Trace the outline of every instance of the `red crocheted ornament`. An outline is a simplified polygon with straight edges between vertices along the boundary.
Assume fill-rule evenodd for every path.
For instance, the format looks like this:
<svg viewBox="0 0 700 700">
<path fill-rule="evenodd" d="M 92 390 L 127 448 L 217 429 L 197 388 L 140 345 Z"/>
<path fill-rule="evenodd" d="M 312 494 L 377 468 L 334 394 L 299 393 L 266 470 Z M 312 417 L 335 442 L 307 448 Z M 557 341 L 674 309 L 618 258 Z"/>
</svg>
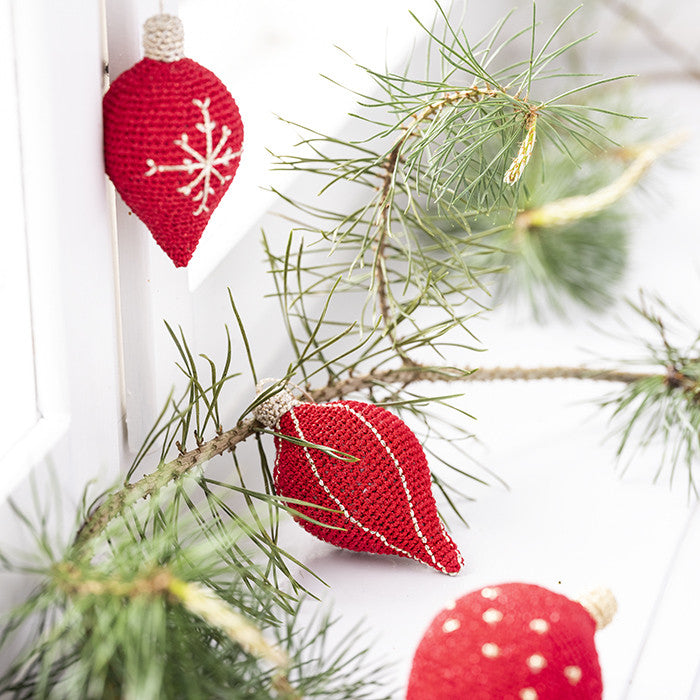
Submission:
<svg viewBox="0 0 700 700">
<path fill-rule="evenodd" d="M 173 52 L 172 41 L 163 27 L 179 26 L 179 20 L 164 14 L 150 19 L 146 24 L 144 43 L 147 49 L 147 57 L 117 78 L 103 98 L 105 169 L 125 203 L 145 223 L 158 244 L 179 268 L 187 265 L 214 210 L 229 187 L 240 161 L 243 127 L 236 103 L 224 85 L 213 73 L 191 60 L 181 56 L 181 44 Z M 164 36 L 172 42 L 163 49 Z M 158 56 L 165 60 L 157 60 L 148 56 Z"/>
<path fill-rule="evenodd" d="M 292 505 L 296 510 L 324 525 L 297 518 L 297 522 L 307 531 L 324 541 L 349 550 L 411 557 L 444 573 L 457 573 L 463 565 L 463 560 L 455 544 L 440 522 L 431 488 L 431 478 L 424 452 L 416 437 L 404 422 L 383 408 L 356 401 L 342 401 L 323 404 L 299 403 L 286 392 L 271 399 L 277 406 L 262 405 L 256 414 L 260 421 L 276 427 L 276 431 L 289 437 L 333 449 L 357 458 L 356 462 L 343 461 L 318 449 L 296 444 L 279 437 L 274 438 L 277 451 L 274 474 L 277 494 L 334 510 L 330 512 L 309 506 Z"/>
<path fill-rule="evenodd" d="M 457 600 L 434 619 L 417 648 L 409 680 L 407 700 L 574 700 L 600 700 L 602 693 L 601 671 L 594 641 L 596 620 L 583 605 L 539 586 L 519 583 L 507 583 L 480 589 Z M 615 609 L 614 597 L 607 590 L 590 609 L 595 610 L 600 628 L 609 621 Z"/>
</svg>

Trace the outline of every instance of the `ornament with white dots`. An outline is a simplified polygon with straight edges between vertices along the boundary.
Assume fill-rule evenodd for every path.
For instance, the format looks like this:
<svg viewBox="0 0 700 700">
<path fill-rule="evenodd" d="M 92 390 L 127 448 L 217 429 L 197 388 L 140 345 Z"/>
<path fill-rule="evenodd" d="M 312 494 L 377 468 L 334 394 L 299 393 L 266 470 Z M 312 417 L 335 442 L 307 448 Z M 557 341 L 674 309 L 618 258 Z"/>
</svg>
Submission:
<svg viewBox="0 0 700 700">
<path fill-rule="evenodd" d="M 416 651 L 408 684 L 407 700 L 459 700 L 475 696 L 508 697 L 530 700 L 602 699 L 602 679 L 593 634 L 611 620 L 617 605 L 609 591 L 597 590 L 576 602 L 561 595 L 535 585 L 514 583 L 484 587 L 448 604 L 433 622 Z"/>
</svg>

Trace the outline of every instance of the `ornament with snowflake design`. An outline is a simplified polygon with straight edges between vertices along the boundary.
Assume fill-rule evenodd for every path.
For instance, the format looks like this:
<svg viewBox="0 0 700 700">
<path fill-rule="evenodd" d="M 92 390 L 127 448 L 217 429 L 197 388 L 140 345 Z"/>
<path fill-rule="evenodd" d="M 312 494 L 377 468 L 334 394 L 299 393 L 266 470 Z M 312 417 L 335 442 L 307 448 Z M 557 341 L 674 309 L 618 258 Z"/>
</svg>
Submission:
<svg viewBox="0 0 700 700">
<path fill-rule="evenodd" d="M 183 54 L 183 32 L 180 20 L 169 15 L 158 15 L 149 19 L 144 26 L 145 58 L 116 79 L 104 97 L 104 146 L 106 171 L 125 203 L 146 225 L 159 245 L 179 268 L 187 265 L 213 212 L 229 187 L 239 165 L 243 139 L 243 127 L 236 103 L 224 85 L 215 75 Z"/>
</svg>

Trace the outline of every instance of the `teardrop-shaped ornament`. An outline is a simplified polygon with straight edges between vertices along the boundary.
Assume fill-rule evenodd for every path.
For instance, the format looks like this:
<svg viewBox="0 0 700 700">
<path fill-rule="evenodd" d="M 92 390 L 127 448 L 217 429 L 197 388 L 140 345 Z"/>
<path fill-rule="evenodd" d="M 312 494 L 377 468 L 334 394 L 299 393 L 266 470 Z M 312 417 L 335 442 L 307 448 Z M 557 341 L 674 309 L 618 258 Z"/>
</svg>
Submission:
<svg viewBox="0 0 700 700">
<path fill-rule="evenodd" d="M 410 557 L 446 574 L 456 574 L 463 566 L 462 555 L 440 521 L 431 487 L 431 477 L 424 451 L 415 435 L 401 419 L 381 407 L 357 401 L 341 401 L 318 404 L 300 402 L 285 390 L 262 404 L 256 410 L 257 419 L 280 434 L 301 442 L 328 448 L 324 450 L 275 436 L 276 454 L 274 477 L 277 493 L 282 497 L 304 501 L 330 510 L 294 505 L 297 510 L 321 525 L 299 517 L 296 521 L 306 530 L 320 539 L 348 550 Z M 333 451 L 353 457 L 355 461 L 348 461 L 333 455 Z"/>
<path fill-rule="evenodd" d="M 103 99 L 105 169 L 124 202 L 146 225 L 158 244 L 179 268 L 188 264 L 212 214 L 230 185 L 240 162 L 243 139 L 243 127 L 236 102 L 222 82 L 210 71 L 183 55 L 183 25 L 177 17 L 163 14 L 150 18 L 144 25 L 144 58 L 114 81 Z"/>
</svg>

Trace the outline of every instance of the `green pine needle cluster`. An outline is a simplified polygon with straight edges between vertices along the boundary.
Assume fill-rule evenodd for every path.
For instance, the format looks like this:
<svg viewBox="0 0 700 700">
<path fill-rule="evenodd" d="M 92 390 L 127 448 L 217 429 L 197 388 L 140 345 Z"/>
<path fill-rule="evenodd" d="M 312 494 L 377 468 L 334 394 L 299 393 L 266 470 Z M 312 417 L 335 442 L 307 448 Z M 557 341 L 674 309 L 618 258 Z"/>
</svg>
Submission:
<svg viewBox="0 0 700 700">
<path fill-rule="evenodd" d="M 618 453 L 628 469 L 640 452 L 651 447 L 662 448 L 656 479 L 666 472 L 670 481 L 680 478 L 686 481 L 689 495 L 698 497 L 698 490 L 693 469 L 700 459 L 700 333 L 696 333 L 687 341 L 688 330 L 696 326 L 680 316 L 657 298 L 650 302 L 643 297 L 641 302 L 632 306 L 654 332 L 653 339 L 639 338 L 637 342 L 647 350 L 641 362 L 658 366 L 664 370 L 659 374 L 652 374 L 629 385 L 621 393 L 606 400 L 603 405 L 613 409 L 613 423 L 620 435 Z"/>
<path fill-rule="evenodd" d="M 507 210 L 476 218 L 470 222 L 472 231 L 489 230 L 500 226 L 500 230 L 488 238 L 493 250 L 483 255 L 484 266 L 503 270 L 492 278 L 495 302 L 508 301 L 531 312 L 537 320 L 546 320 L 554 315 L 565 315 L 573 304 L 582 305 L 594 311 L 601 311 L 612 303 L 626 271 L 630 241 L 629 220 L 622 202 L 574 220 L 543 227 L 521 225 L 519 218 Z M 528 166 L 518 198 L 518 212 L 529 212 L 566 198 L 593 193 L 607 186 L 627 164 L 618 165 L 603 152 L 594 153 L 575 149 L 575 160 L 549 149 L 545 160 L 541 154 Z"/>
<path fill-rule="evenodd" d="M 182 333 L 168 326 L 186 384 L 180 395 L 172 394 L 123 482 L 82 509 L 73 542 L 55 544 L 48 535 L 45 515 L 39 514 L 37 527 L 21 510 L 16 513 L 34 532 L 39 560 L 19 565 L 0 555 L 4 568 L 40 577 L 37 589 L 4 623 L 0 648 L 28 639 L 0 680 L 0 693 L 20 698 L 250 698 L 378 700 L 390 697 L 381 669 L 367 666 L 367 650 L 353 633 L 337 648 L 330 647 L 331 618 L 302 612 L 305 592 L 296 577 L 303 565 L 279 545 L 280 519 L 301 503 L 277 497 L 263 440 L 270 431 L 255 420 L 255 406 L 287 386 L 313 401 L 356 397 L 382 405 L 402 416 L 417 433 L 431 462 L 436 492 L 463 522 L 469 484 L 491 482 L 497 478 L 472 460 L 467 449 L 473 418 L 454 402 L 459 392 L 416 389 L 415 384 L 562 377 L 624 382 L 626 390 L 610 403 L 622 425 L 622 450 L 628 450 L 642 430 L 641 446 L 660 437 L 672 466 L 694 463 L 700 455 L 700 364 L 697 339 L 682 352 L 668 341 L 663 323 L 642 308 L 661 335 L 662 344 L 647 347 L 664 372 L 650 375 L 568 368 L 502 368 L 480 374 L 473 365 L 479 345 L 469 331 L 470 319 L 489 305 L 492 293 L 514 286 L 525 291 L 536 309 L 560 307 L 565 296 L 597 309 L 604 305 L 624 268 L 628 232 L 608 188 L 615 167 L 593 156 L 611 145 L 605 131 L 611 111 L 579 103 L 583 91 L 609 83 L 564 71 L 561 59 L 585 39 L 561 40 L 572 13 L 544 40 L 537 37 L 535 13 L 525 27 L 508 32 L 509 15 L 482 38 L 471 43 L 464 29 L 436 2 L 437 22 L 424 29 L 428 44 L 426 74 L 369 72 L 380 94 L 359 95 L 358 120 L 366 134 L 356 140 L 333 138 L 308 129 L 298 151 L 278 163 L 321 183 L 312 204 L 283 198 L 286 219 L 295 225 L 279 250 L 268 231 L 263 243 L 291 348 L 285 374 L 253 396 L 258 379 L 253 348 L 231 295 L 238 339 L 228 338 L 220 367 L 206 355 L 195 357 Z M 616 182 L 619 192 L 627 191 L 663 149 L 639 156 Z M 225 426 L 224 399 L 233 388 L 252 399 L 230 427 Z M 230 476 L 223 480 L 204 473 L 204 464 L 222 454 L 233 454 Z M 250 486 L 251 468 L 236 450 L 244 440 L 253 443 L 259 486 Z M 301 441 L 309 449 L 326 451 L 341 464 L 357 457 Z M 593 192 L 597 209 L 569 199 Z M 458 368 L 447 363 L 457 350 L 465 360 Z"/>
<path fill-rule="evenodd" d="M 42 559 L 13 569 L 42 576 L 44 580 L 22 607 L 15 611 L 0 634 L 0 647 L 8 643 L 16 635 L 31 629 L 34 639 L 0 679 L 0 694 L 19 699 L 131 698 L 141 700 L 185 697 L 191 700 L 221 698 L 298 700 L 313 697 L 342 700 L 388 697 L 381 667 L 367 667 L 358 629 L 337 649 L 327 642 L 333 619 L 327 614 L 301 615 L 302 599 L 284 592 L 256 561 L 249 532 L 217 521 L 199 522 L 182 505 L 196 490 L 195 479 L 184 479 L 155 498 L 135 504 L 114 521 L 97 545 L 96 557 L 89 561 L 73 548 L 55 545 L 46 531 L 31 524 Z M 145 532 L 144 523 L 154 523 L 153 532 Z M 231 556 L 234 550 L 247 556 Z"/>
<path fill-rule="evenodd" d="M 605 111 L 568 101 L 591 87 L 604 85 L 618 78 L 576 83 L 577 77 L 557 70 L 563 56 L 582 41 L 560 42 L 561 32 L 574 15 L 569 14 L 551 34 L 540 42 L 536 33 L 536 17 L 524 28 L 506 34 L 508 16 L 481 39 L 473 43 L 437 3 L 442 29 L 423 27 L 428 40 L 427 76 L 419 79 L 409 72 L 388 75 L 367 69 L 380 95 L 357 95 L 360 111 L 356 116 L 368 136 L 345 141 L 308 129 L 295 155 L 279 157 L 279 167 L 314 176 L 320 181 L 319 196 L 311 203 L 286 200 L 296 211 L 288 216 L 298 221 L 297 238 L 284 255 L 276 253 L 277 265 L 295 268 L 305 293 L 352 292 L 369 295 L 360 323 L 364 329 L 372 328 L 380 316 L 395 349 L 405 361 L 410 355 L 410 345 L 429 345 L 438 324 L 423 328 L 415 309 L 430 309 L 432 319 L 439 318 L 443 328 L 464 326 L 481 304 L 482 291 L 488 291 L 483 276 L 499 268 L 499 262 L 485 266 L 483 253 L 494 251 L 493 236 L 511 224 L 521 202 L 522 180 L 507 181 L 507 174 L 517 162 L 519 171 L 527 172 L 529 155 L 521 152 L 536 119 L 538 140 L 570 158 L 578 148 L 597 149 L 610 142 L 594 115 Z M 492 211 L 510 212 L 510 218 L 473 231 L 475 217 L 483 223 Z M 510 59 L 520 42 L 527 53 Z M 343 200 L 343 210 L 335 209 L 332 203 Z M 463 231 L 466 235 L 452 236 L 450 231 Z"/>
</svg>

